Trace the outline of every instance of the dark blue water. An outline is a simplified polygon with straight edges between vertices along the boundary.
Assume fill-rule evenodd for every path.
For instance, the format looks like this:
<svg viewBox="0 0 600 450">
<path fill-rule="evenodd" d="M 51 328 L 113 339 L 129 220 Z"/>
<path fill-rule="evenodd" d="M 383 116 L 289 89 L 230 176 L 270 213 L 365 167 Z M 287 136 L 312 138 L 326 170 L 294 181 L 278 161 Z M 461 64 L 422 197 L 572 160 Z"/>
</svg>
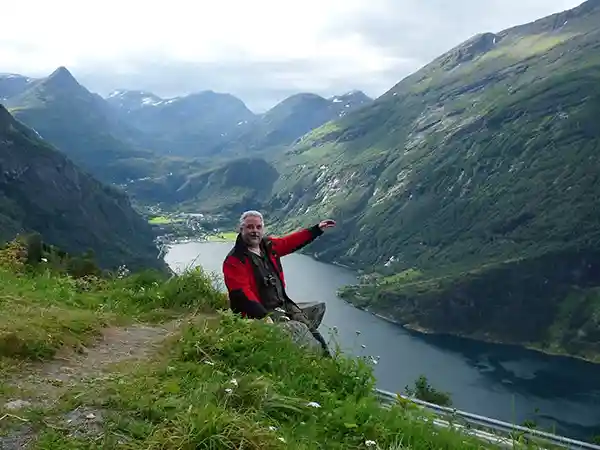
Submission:
<svg viewBox="0 0 600 450">
<path fill-rule="evenodd" d="M 335 295 L 338 287 L 356 282 L 355 274 L 346 269 L 316 261 L 308 256 L 295 253 L 282 259 L 290 296 L 296 301 L 326 301 L 327 309 L 322 328 L 323 334 L 328 338 L 330 328 L 337 327 L 337 341 L 344 350 L 354 354 L 380 356 L 379 364 L 374 366 L 379 388 L 400 393 L 421 374 L 425 374 L 434 387 L 451 393 L 455 408 L 513 423 L 522 423 L 526 420 L 535 420 L 541 427 L 567 436 L 586 440 L 600 433 L 600 366 L 569 358 L 550 356 L 512 346 L 483 343 L 462 338 L 418 334 L 353 307 Z M 227 243 L 186 243 L 173 246 L 164 260 L 177 270 L 187 266 L 201 265 L 206 271 L 221 274 L 221 264 L 232 245 Z"/>
</svg>

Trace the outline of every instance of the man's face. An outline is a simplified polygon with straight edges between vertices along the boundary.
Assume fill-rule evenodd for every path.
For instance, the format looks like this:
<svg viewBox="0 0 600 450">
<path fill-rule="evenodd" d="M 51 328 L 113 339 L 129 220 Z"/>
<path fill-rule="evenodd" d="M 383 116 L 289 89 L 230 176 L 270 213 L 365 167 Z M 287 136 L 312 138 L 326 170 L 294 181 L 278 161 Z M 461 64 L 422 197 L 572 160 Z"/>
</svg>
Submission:
<svg viewBox="0 0 600 450">
<path fill-rule="evenodd" d="M 253 247 L 257 247 L 262 239 L 264 231 L 263 226 L 263 221 L 258 217 L 250 216 L 246 217 L 243 223 L 240 228 L 240 231 L 242 238 L 247 245 Z"/>
</svg>

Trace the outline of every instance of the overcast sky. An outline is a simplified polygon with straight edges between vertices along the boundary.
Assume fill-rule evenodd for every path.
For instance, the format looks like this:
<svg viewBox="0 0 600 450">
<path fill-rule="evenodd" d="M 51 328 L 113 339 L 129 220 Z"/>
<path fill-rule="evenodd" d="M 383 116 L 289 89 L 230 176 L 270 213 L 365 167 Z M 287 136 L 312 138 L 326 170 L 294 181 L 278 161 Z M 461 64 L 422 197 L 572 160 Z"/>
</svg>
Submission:
<svg viewBox="0 0 600 450">
<path fill-rule="evenodd" d="M 207 89 L 238 95 L 252 110 L 261 111 L 293 93 L 313 92 L 326 96 L 343 93 L 352 89 L 360 89 L 372 96 L 381 95 L 401 79 L 445 51 L 479 32 L 497 31 L 579 5 L 582 0 L 306 0 L 292 2 L 288 0 L 167 0 L 163 1 L 117 0 L 30 0 L 3 2 L 0 23 L 0 72 L 21 73 L 30 76 L 44 76 L 63 64 L 89 89 L 104 95 L 117 88 L 149 90 L 164 98 Z"/>
</svg>

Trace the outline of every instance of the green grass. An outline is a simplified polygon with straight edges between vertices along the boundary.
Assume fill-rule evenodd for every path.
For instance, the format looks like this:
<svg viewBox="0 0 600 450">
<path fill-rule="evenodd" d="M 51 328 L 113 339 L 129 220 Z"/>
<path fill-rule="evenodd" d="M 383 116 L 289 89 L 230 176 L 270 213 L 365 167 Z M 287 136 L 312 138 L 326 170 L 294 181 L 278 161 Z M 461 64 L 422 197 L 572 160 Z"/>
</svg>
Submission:
<svg viewBox="0 0 600 450">
<path fill-rule="evenodd" d="M 87 343 L 105 327 L 139 321 L 154 322 L 173 317 L 184 318 L 182 327 L 153 355 L 137 364 L 122 362 L 108 376 L 75 385 L 63 391 L 52 409 L 37 407 L 16 413 L 31 426 L 37 440 L 31 448 L 50 450 L 117 448 L 130 449 L 361 449 L 467 449 L 484 448 L 483 443 L 444 429 L 435 429 L 421 418 L 422 413 L 404 402 L 388 410 L 381 407 L 373 394 L 374 378 L 369 358 L 347 358 L 338 353 L 332 360 L 296 347 L 279 328 L 257 321 L 242 320 L 229 312 L 217 312 L 226 306 L 226 297 L 214 289 L 209 277 L 199 269 L 168 279 L 151 272 L 130 275 L 121 279 L 76 279 L 47 271 L 16 274 L 7 269 L 0 270 L 0 377 L 13 376 L 21 370 L 25 376 L 28 361 L 50 361 L 59 351 Z M 79 407 L 101 412 L 103 418 L 100 429 L 88 434 L 73 432 L 76 425 L 66 422 L 65 415 Z M 24 422 L 8 416 L 0 425 L 0 435 L 10 433 Z M 0 388 L 0 405 L 9 399 L 19 398 L 18 393 Z"/>
<path fill-rule="evenodd" d="M 226 313 L 207 320 L 191 321 L 167 345 L 162 355 L 133 371 L 124 369 L 105 383 L 75 391 L 62 407 L 66 410 L 81 407 L 109 411 L 102 444 L 111 449 L 117 439 L 127 441 L 127 449 L 190 448 L 226 449 L 233 448 L 256 449 L 359 449 L 363 448 L 396 449 L 454 448 L 459 449 L 484 448 L 480 443 L 447 430 L 434 429 L 432 425 L 417 419 L 414 409 L 399 405 L 389 410 L 381 408 L 371 391 L 374 385 L 371 367 L 363 361 L 340 357 L 329 360 L 299 349 L 287 339 L 278 328 L 254 321 L 246 321 Z M 85 441 L 49 428 L 43 432 L 39 448 L 50 449 L 98 448 Z M 377 444 L 368 448 L 369 440 Z"/>
<path fill-rule="evenodd" d="M 420 279 L 424 274 L 418 269 L 411 268 L 403 271 L 399 273 L 382 278 L 381 284 L 402 283 L 406 283 L 414 281 Z"/>
<path fill-rule="evenodd" d="M 522 60 L 540 54 L 546 53 L 553 48 L 577 36 L 577 33 L 545 34 L 530 35 L 522 37 L 513 42 L 509 45 L 501 46 L 499 49 L 490 51 L 481 57 L 479 63 L 491 59 L 504 56 L 517 60 Z"/>
<path fill-rule="evenodd" d="M 181 218 L 171 218 L 167 216 L 157 216 L 152 218 L 147 221 L 151 224 L 158 225 L 162 225 L 179 222 L 183 221 L 183 219 Z"/>
<path fill-rule="evenodd" d="M 135 320 L 154 321 L 174 316 L 187 309 L 202 306 L 210 310 L 226 306 L 225 296 L 215 292 L 207 278 L 200 269 L 166 281 L 165 276 L 154 272 L 145 272 L 125 278 L 108 281 L 96 279 L 88 280 L 53 274 L 49 272 L 17 275 L 6 269 L 0 269 L 0 357 L 29 360 L 40 360 L 50 358 L 63 347 L 76 347 L 86 344 L 106 326 Z"/>
<path fill-rule="evenodd" d="M 211 242 L 233 242 L 236 240 L 238 233 L 234 231 L 230 231 L 228 232 L 223 232 L 216 234 L 212 234 L 207 236 L 207 240 Z"/>
</svg>

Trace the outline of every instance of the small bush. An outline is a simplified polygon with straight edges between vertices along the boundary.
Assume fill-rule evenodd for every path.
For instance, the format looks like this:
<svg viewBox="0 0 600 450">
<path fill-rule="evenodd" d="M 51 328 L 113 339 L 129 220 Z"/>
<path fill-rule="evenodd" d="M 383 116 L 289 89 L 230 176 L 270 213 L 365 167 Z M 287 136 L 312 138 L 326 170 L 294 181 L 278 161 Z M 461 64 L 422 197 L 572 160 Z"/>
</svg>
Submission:
<svg viewBox="0 0 600 450">
<path fill-rule="evenodd" d="M 414 387 L 411 388 L 407 386 L 405 388 L 407 394 L 421 400 L 442 406 L 448 407 L 452 406 L 452 400 L 450 394 L 445 392 L 440 391 L 431 386 L 425 376 L 421 375 L 414 383 Z"/>
<path fill-rule="evenodd" d="M 173 277 L 163 285 L 162 291 L 165 301 L 163 307 L 194 307 L 201 311 L 206 312 L 214 311 L 228 307 L 228 301 L 225 294 L 216 290 L 214 286 L 214 282 L 209 275 L 205 273 L 201 267 L 197 267 L 187 271 L 179 276 Z"/>
</svg>

